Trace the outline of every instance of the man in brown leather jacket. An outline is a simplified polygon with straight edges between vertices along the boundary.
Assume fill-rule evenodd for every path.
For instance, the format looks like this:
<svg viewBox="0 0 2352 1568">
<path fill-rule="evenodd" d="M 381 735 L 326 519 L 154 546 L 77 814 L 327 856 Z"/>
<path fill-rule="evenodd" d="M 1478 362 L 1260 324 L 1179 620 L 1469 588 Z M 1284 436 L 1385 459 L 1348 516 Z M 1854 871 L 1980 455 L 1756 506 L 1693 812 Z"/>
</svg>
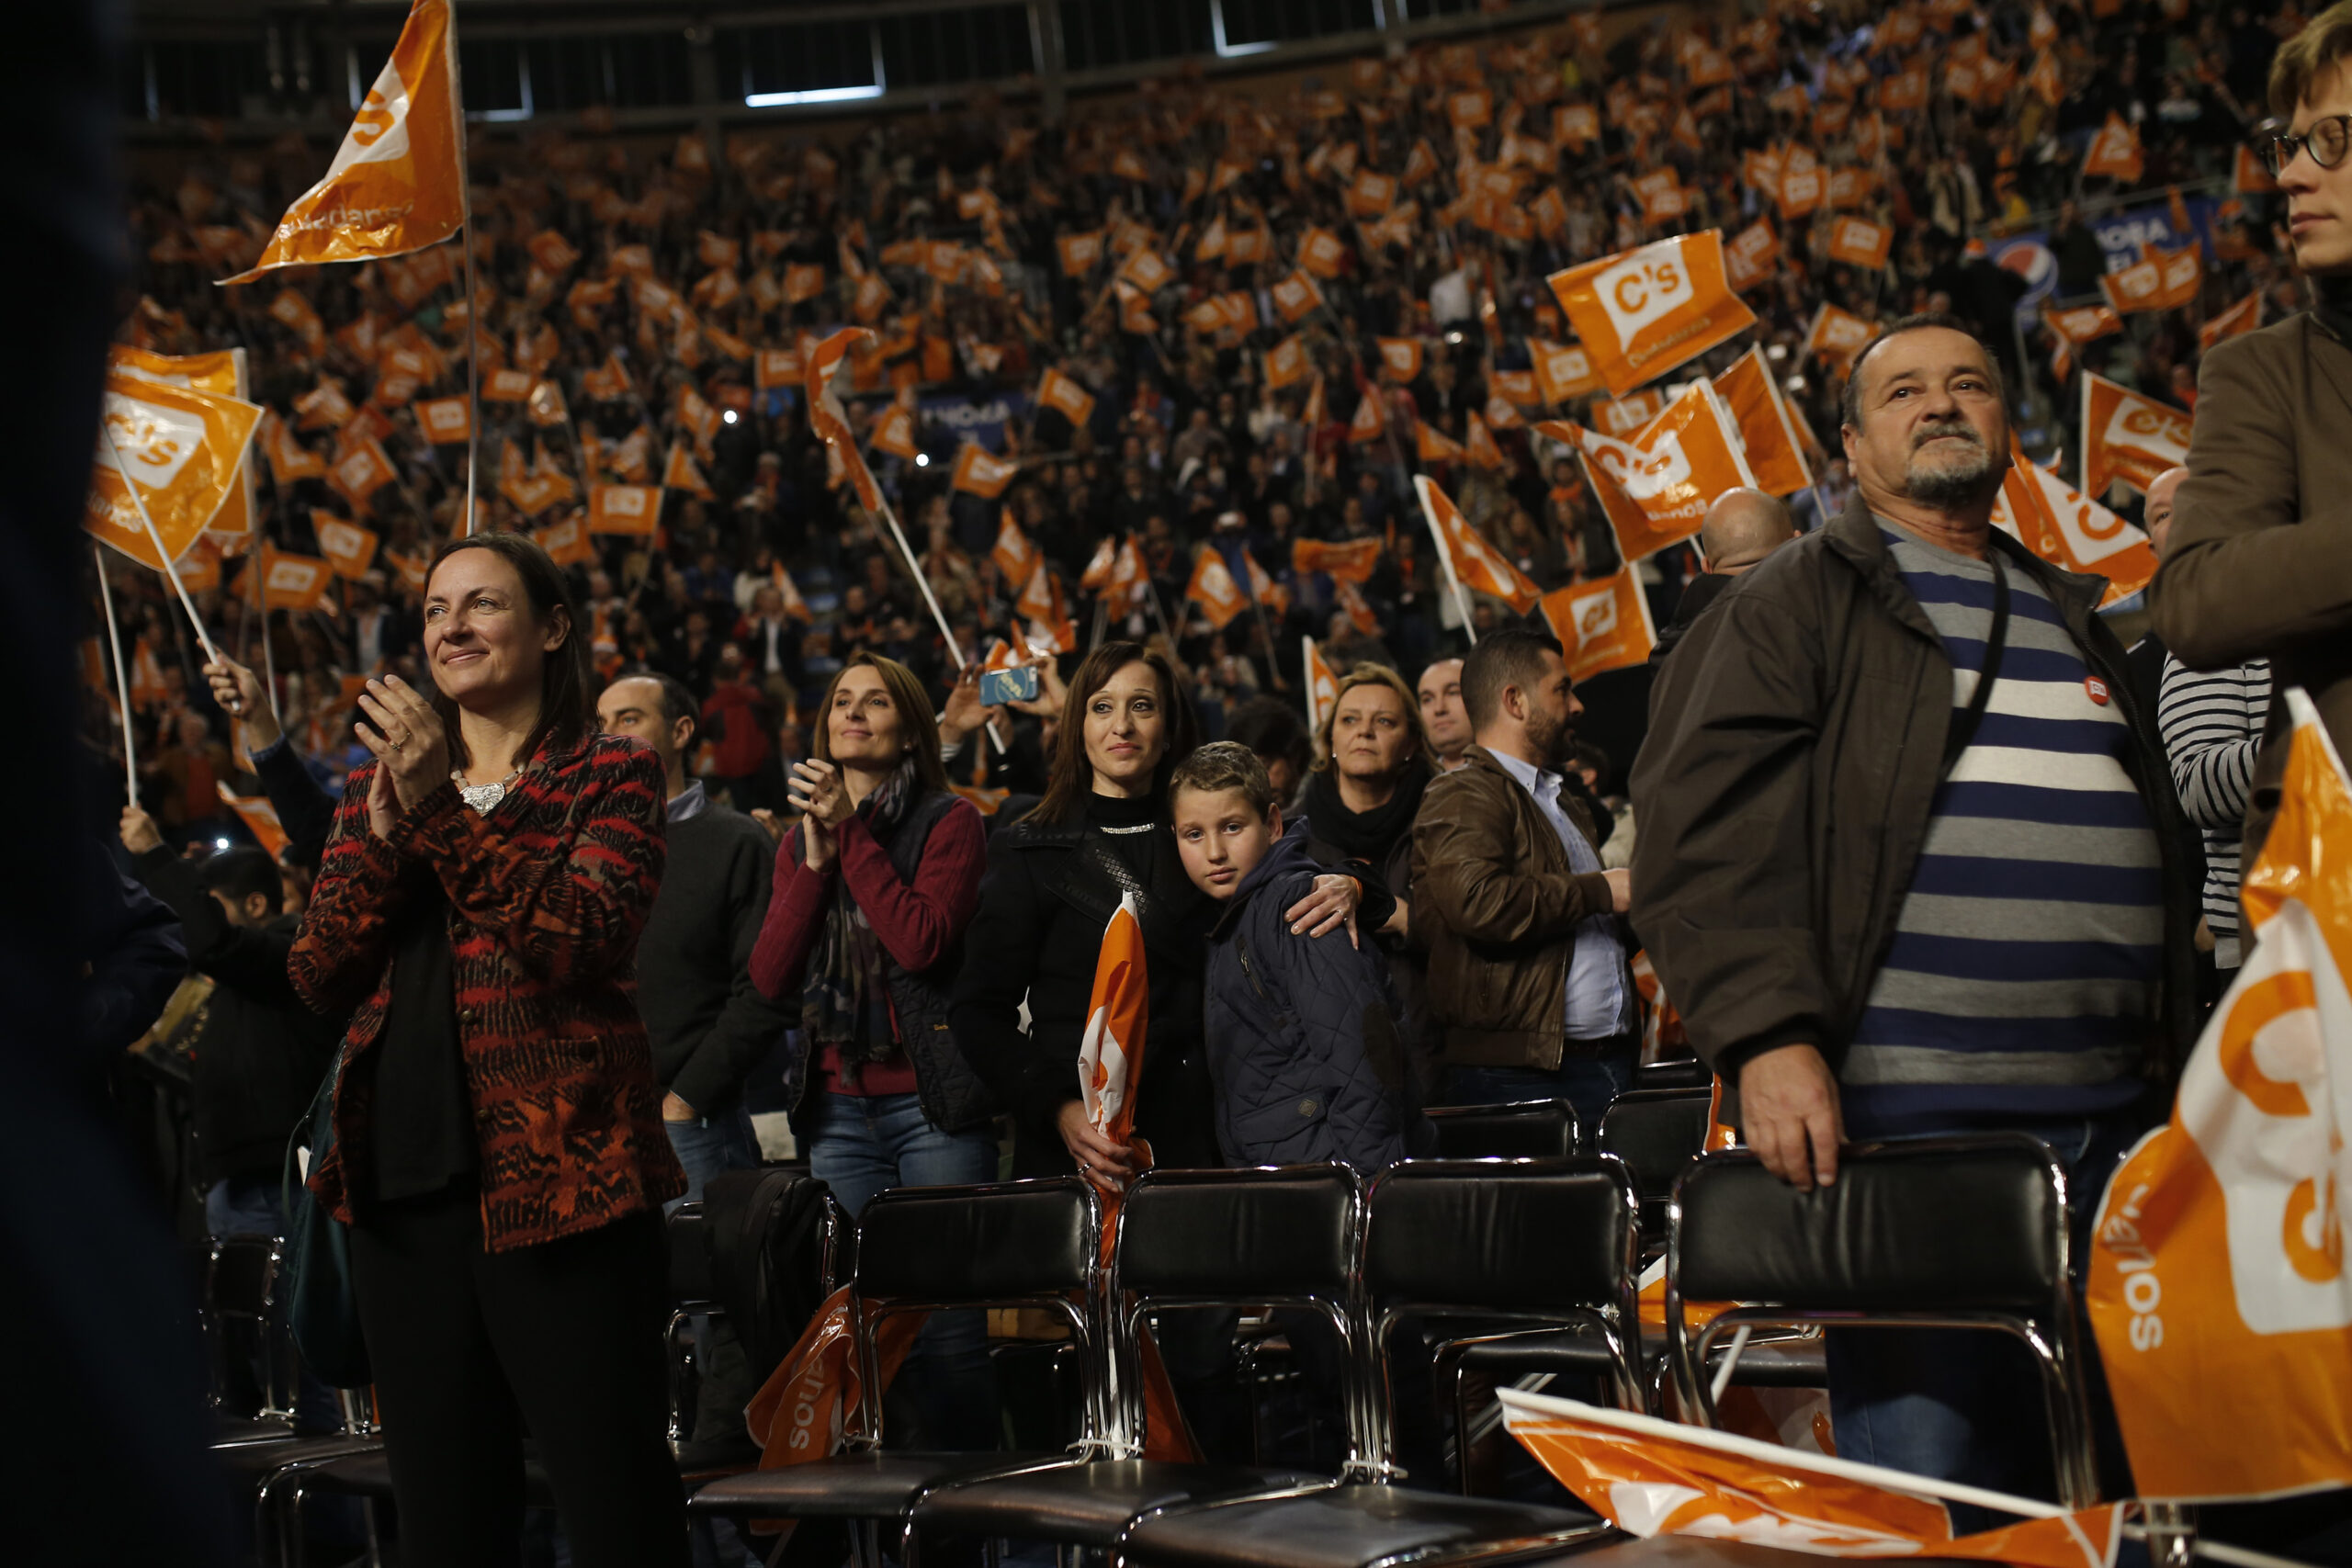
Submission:
<svg viewBox="0 0 2352 1568">
<path fill-rule="evenodd" d="M 1476 735 L 1460 769 L 1431 781 L 1413 826 L 1414 926 L 1430 951 L 1429 1006 L 1441 1034 L 1445 1100 L 1457 1105 L 1565 1097 L 1586 1127 L 1595 1126 L 1611 1097 L 1631 1083 L 1637 1060 L 1631 981 L 1616 918 L 1628 907 L 1630 874 L 1600 867 L 1593 827 L 1582 800 L 1561 790 L 1580 713 L 1558 642 L 1541 632 L 1515 627 L 1483 637 L 1463 666 L 1461 694 Z"/>
</svg>

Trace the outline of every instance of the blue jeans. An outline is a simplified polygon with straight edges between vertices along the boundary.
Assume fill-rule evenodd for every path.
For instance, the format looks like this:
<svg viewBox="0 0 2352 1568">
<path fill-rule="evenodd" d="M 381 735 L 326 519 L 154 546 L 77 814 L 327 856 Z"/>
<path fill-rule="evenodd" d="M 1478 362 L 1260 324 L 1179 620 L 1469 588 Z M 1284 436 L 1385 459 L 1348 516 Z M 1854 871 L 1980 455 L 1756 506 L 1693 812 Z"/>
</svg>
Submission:
<svg viewBox="0 0 2352 1568">
<path fill-rule="evenodd" d="M 1575 1110 L 1581 1139 L 1589 1143 L 1611 1100 L 1634 1084 L 1638 1066 L 1638 1050 L 1630 1043 L 1598 1054 L 1577 1054 L 1572 1043 L 1557 1071 L 1474 1066 L 1452 1066 L 1445 1070 L 1443 1103 L 1452 1106 L 1491 1105 L 1534 1100 L 1566 1099 Z"/>
<path fill-rule="evenodd" d="M 2041 1380 L 2030 1353 L 2008 1336 L 1973 1329 L 1831 1329 L 1826 1348 L 1832 1420 L 1838 1457 L 2027 1496 L 2053 1501 L 2057 1496 Z M 2092 1220 L 2109 1179 L 2144 1127 L 2140 1118 L 2127 1111 L 2100 1117 L 2009 1124 L 2046 1142 L 2067 1170 L 2073 1272 L 2079 1288 Z M 2103 1456 L 2118 1452 L 2091 1334 L 2077 1311 L 2084 1375 L 2091 1380 L 2093 1423 Z M 1955 1533 L 2014 1523 L 2012 1517 L 1963 1505 L 1951 1506 Z M 1980 1127 L 1945 1129 L 1947 1134 L 1990 1130 Z"/>
<path fill-rule="evenodd" d="M 707 1181 L 726 1171 L 753 1168 L 761 1163 L 757 1145 L 748 1115 L 740 1105 L 726 1111 L 686 1122 L 664 1121 L 664 1130 L 688 1180 L 687 1191 L 664 1208 L 673 1212 L 679 1203 L 702 1201 Z"/>
<path fill-rule="evenodd" d="M 929 1123 L 915 1094 L 854 1096 L 812 1090 L 808 1145 L 811 1171 L 854 1218 L 876 1194 L 892 1186 L 969 1185 L 994 1180 L 998 1168 L 998 1147 L 988 1127 L 947 1134 Z M 985 1314 L 978 1310 L 933 1314 L 907 1361 L 908 1385 L 933 1428 L 935 1444 L 953 1450 L 998 1448 L 1001 1425 L 993 1364 L 988 1356 Z"/>
<path fill-rule="evenodd" d="M 219 1179 L 206 1191 L 205 1213 L 208 1234 L 215 1239 L 239 1235 L 284 1236 L 287 1230 L 282 1207 L 281 1183 L 277 1178 L 236 1177 Z M 334 1391 L 316 1378 L 306 1366 L 299 1366 L 295 1396 L 295 1423 L 303 1432 L 332 1432 L 341 1427 L 341 1408 Z M 255 1380 L 254 1392 L 270 1387 L 267 1361 L 269 1348 L 266 1342 L 256 1348 L 252 1371 Z M 283 1333 L 283 1321 L 272 1325 L 275 1332 Z M 281 1290 L 287 1281 L 281 1274 Z"/>
</svg>

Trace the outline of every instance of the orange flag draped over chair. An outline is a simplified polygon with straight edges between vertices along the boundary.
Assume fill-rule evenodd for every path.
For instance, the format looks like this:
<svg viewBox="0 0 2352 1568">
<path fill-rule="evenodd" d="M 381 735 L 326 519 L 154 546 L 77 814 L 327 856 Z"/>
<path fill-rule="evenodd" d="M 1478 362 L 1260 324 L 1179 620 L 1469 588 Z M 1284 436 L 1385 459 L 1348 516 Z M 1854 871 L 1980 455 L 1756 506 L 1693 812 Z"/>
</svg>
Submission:
<svg viewBox="0 0 2352 1568">
<path fill-rule="evenodd" d="M 2189 1500 L 2276 1496 L 2352 1483 L 2352 1277 L 2345 1271 L 2344 1201 L 2352 1169 L 2346 1115 L 2352 1069 L 2352 783 L 2306 694 L 2298 687 L 2284 695 L 2293 723 L 2279 809 L 2242 887 L 2246 920 L 2257 942 L 2183 1070 L 2170 1121 L 2143 1141 L 2110 1179 L 2095 1228 L 2084 1293 L 2135 1482 L 2145 1496 Z"/>
<path fill-rule="evenodd" d="M 1498 1390 L 1509 1430 L 1565 1487 L 1621 1530 L 1645 1539 L 1660 1535 L 1700 1536 L 1835 1557 L 1961 1559 L 2045 1568 L 2110 1568 L 2120 1540 L 2123 1504 L 2107 1504 L 2070 1514 L 2048 1505 L 2015 1499 L 2028 1513 L 2018 1525 L 1954 1538 L 1946 1506 L 1911 1488 L 1925 1478 L 1772 1445 L 1733 1434 L 1510 1389 Z"/>
<path fill-rule="evenodd" d="M 222 282 L 243 283 L 280 266 L 390 257 L 436 243 L 456 232 L 463 219 L 464 181 L 448 0 L 414 0 L 404 28 L 323 177 L 288 208 L 254 267 Z"/>
</svg>

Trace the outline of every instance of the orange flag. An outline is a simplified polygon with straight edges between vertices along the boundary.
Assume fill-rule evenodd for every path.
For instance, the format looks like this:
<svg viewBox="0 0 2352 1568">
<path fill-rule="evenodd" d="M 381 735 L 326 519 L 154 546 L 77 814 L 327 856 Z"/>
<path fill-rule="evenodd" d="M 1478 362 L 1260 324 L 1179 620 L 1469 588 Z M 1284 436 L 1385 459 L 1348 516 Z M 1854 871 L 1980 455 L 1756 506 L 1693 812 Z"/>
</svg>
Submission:
<svg viewBox="0 0 2352 1568">
<path fill-rule="evenodd" d="M 595 557 L 595 551 L 583 519 L 576 513 L 561 521 L 533 532 L 532 537 L 559 566 L 593 561 Z"/>
<path fill-rule="evenodd" d="M 1412 338 L 1379 338 L 1375 340 L 1379 355 L 1381 374 L 1385 378 L 1399 382 L 1408 383 L 1417 378 L 1421 369 L 1424 349 L 1420 340 Z"/>
<path fill-rule="evenodd" d="M 101 436 L 96 443 L 82 522 L 86 532 L 128 557 L 158 570 L 185 555 L 238 489 L 242 464 L 263 412 L 256 404 L 189 386 L 174 386 L 110 370 L 106 378 Z M 141 517 L 141 505 L 163 538 L 160 555 Z"/>
<path fill-rule="evenodd" d="M 1541 593 L 1510 559 L 1495 549 L 1465 520 L 1446 493 L 1425 475 L 1415 475 L 1414 484 L 1421 507 L 1449 578 L 1460 588 L 1484 592 L 1507 602 L 1517 614 L 1525 615 L 1539 604 Z"/>
<path fill-rule="evenodd" d="M 1507 468 L 1508 463 L 1484 419 L 1474 410 L 1465 415 L 1465 438 L 1464 448 L 1470 461 L 1477 466 L 1498 471 Z"/>
<path fill-rule="evenodd" d="M 2083 344 L 2120 331 L 2120 320 L 2115 310 L 2103 304 L 2057 310 L 2044 304 L 2043 323 L 2057 341 L 2052 362 L 2053 371 L 2062 381 L 2070 373 L 2074 358 Z"/>
<path fill-rule="evenodd" d="M 1269 295 L 1284 323 L 1295 323 L 1325 302 L 1319 288 L 1311 276 L 1301 270 L 1295 271 L 1272 286 Z"/>
<path fill-rule="evenodd" d="M 2183 1069 L 2169 1122 L 2143 1141 L 2109 1183 L 2094 1234 L 2085 1288 L 2087 1306 L 2136 1483 L 2146 1496 L 2209 1500 L 2277 1496 L 2352 1483 L 2352 1282 L 2345 1270 L 2346 1087 L 2352 1082 L 2352 893 L 2343 871 L 2352 854 L 2352 782 L 2304 691 L 2284 694 L 2292 727 L 2279 810 L 2242 888 L 2246 924 L 2259 938 Z"/>
<path fill-rule="evenodd" d="M 1335 707 L 1338 694 L 1337 679 L 1312 637 L 1302 636 L 1306 706 L 1310 731 L 1319 736 L 1325 715 Z"/>
<path fill-rule="evenodd" d="M 1194 568 L 1184 592 L 1184 599 L 1200 606 L 1210 625 L 1221 630 L 1246 609 L 1250 603 L 1220 554 L 1213 547 L 1204 544 L 1196 548 Z"/>
<path fill-rule="evenodd" d="M 999 498 L 1019 471 L 1019 464 L 996 457 L 976 444 L 967 440 L 959 450 L 952 471 L 951 485 L 954 490 L 987 499 Z"/>
<path fill-rule="evenodd" d="M 1892 225 L 1876 223 L 1863 219 L 1848 216 L 1839 218 L 1833 223 L 1829 254 L 1833 259 L 1871 270 L 1884 269 L 1889 258 L 1894 234 Z"/>
<path fill-rule="evenodd" d="M 716 494 L 684 443 L 677 440 L 670 448 L 661 482 L 662 488 L 682 490 L 706 501 L 716 499 Z M 527 511 L 536 510 L 518 498 L 517 502 Z"/>
<path fill-rule="evenodd" d="M 1804 344 L 1800 360 L 1806 355 L 1820 358 L 1824 365 L 1844 375 L 1858 354 L 1878 334 L 1875 324 L 1826 302 L 1818 308 Z"/>
<path fill-rule="evenodd" d="M 421 400 L 413 405 L 420 430 L 429 444 L 435 445 L 465 444 L 471 438 L 472 423 L 469 400 L 461 395 L 443 399 Z"/>
<path fill-rule="evenodd" d="M 1637 1537 L 1687 1534 L 1836 1557 L 1959 1559 L 2042 1568 L 2111 1568 L 2121 1536 L 2123 1504 L 2107 1504 L 2073 1513 L 2030 1500 L 2016 1499 L 2025 1522 L 1954 1539 L 1947 1507 L 1923 1493 L 1935 1484 L 1916 1476 L 1714 1430 L 1512 1389 L 1499 1390 L 1507 1428 L 1571 1493 L 1617 1528 Z"/>
<path fill-rule="evenodd" d="M 1597 390 L 1603 385 L 1600 376 L 1594 370 L 1590 357 L 1579 344 L 1555 344 L 1540 339 L 1528 340 L 1534 375 L 1544 402 L 1558 406 Z"/>
<path fill-rule="evenodd" d="M 1074 427 L 1084 428 L 1090 422 L 1096 404 L 1095 397 L 1075 379 L 1050 367 L 1045 373 L 1035 399 L 1041 406 L 1053 408 L 1063 414 Z"/>
<path fill-rule="evenodd" d="M 1058 235 L 1056 241 L 1061 270 L 1066 278 L 1083 276 L 1101 260 L 1103 253 L 1103 232 L 1097 230 L 1082 233 Z"/>
<path fill-rule="evenodd" d="M 2084 176 L 2106 175 L 2127 185 L 2138 182 L 2143 171 L 2143 152 L 2138 129 L 2118 113 L 2112 111 L 2088 146 L 2082 170 Z"/>
<path fill-rule="evenodd" d="M 2082 491 L 2092 497 L 2103 496 L 2116 479 L 2144 493 L 2154 478 L 2171 467 L 2186 465 L 2191 423 L 2189 415 L 2088 372 L 2082 377 Z"/>
<path fill-rule="evenodd" d="M 1333 543 L 1301 538 L 1294 540 L 1292 553 L 1293 570 L 1299 573 L 1324 572 L 1340 581 L 1359 584 L 1368 581 L 1375 570 L 1384 546 L 1377 536 L 1342 542 Z"/>
<path fill-rule="evenodd" d="M 1769 279 L 1781 255 L 1780 241 L 1769 221 L 1760 218 L 1724 243 L 1724 262 L 1727 280 L 1735 290 L 1743 292 Z"/>
<path fill-rule="evenodd" d="M 1713 386 L 1736 424 L 1756 486 L 1782 498 L 1811 486 L 1813 479 L 1795 426 L 1760 346 L 1753 347 L 1714 379 Z"/>
<path fill-rule="evenodd" d="M 910 460 L 920 455 L 912 415 L 903 404 L 894 403 L 875 420 L 870 429 L 869 444 L 873 449 Z"/>
<path fill-rule="evenodd" d="M 2209 351 L 2220 341 L 2257 329 L 2262 323 L 2266 301 L 2261 290 L 2256 289 L 2244 299 L 2211 319 L 2199 329 L 2200 351 Z"/>
<path fill-rule="evenodd" d="M 1126 893 L 1108 922 L 1100 950 L 1078 1062 L 1081 1100 L 1090 1126 L 1114 1143 L 1133 1145 L 1136 1090 L 1140 1081 L 1147 1040 L 1148 986 L 1146 950 L 1135 896 Z"/>
<path fill-rule="evenodd" d="M 327 512 L 313 508 L 311 514 L 313 534 L 321 551 L 337 575 L 350 580 L 363 577 L 372 564 L 379 544 L 378 534 Z"/>
<path fill-rule="evenodd" d="M 1563 648 L 1572 680 L 1581 681 L 1595 674 L 1645 663 L 1656 646 L 1655 626 L 1634 566 L 1630 562 L 1607 578 L 1572 584 L 1543 596 L 1540 604 L 1544 616 Z"/>
<path fill-rule="evenodd" d="M 222 282 L 245 283 L 276 267 L 393 256 L 437 243 L 456 232 L 461 222 L 465 175 L 447 0 L 414 0 L 402 31 L 323 177 L 288 208 L 254 267 Z"/>
<path fill-rule="evenodd" d="M 879 490 L 848 428 L 845 411 L 831 386 L 839 368 L 854 349 L 872 343 L 876 335 L 867 328 L 839 329 L 803 355 L 810 427 L 825 441 L 831 459 L 842 466 L 866 512 L 878 515 L 884 509 Z"/>
<path fill-rule="evenodd" d="M 588 526 L 591 533 L 651 536 L 658 528 L 664 491 L 659 486 L 593 484 L 588 487 Z"/>
<path fill-rule="evenodd" d="M 216 781 L 215 786 L 220 800 L 235 813 L 260 847 L 275 860 L 288 845 L 289 840 L 274 808 L 266 797 L 248 797 L 236 795 L 226 784 Z"/>
<path fill-rule="evenodd" d="M 108 350 L 109 367 L 135 378 L 192 389 L 248 400 L 246 355 L 243 347 L 187 355 L 164 355 L 118 344 Z M 214 536 L 248 536 L 251 532 L 253 515 L 253 459 L 250 450 L 240 461 L 237 478 L 206 527 Z"/>
<path fill-rule="evenodd" d="M 322 558 L 281 553 L 265 540 L 254 569 L 259 570 L 264 609 L 305 612 L 319 608 L 333 574 L 329 562 Z"/>
<path fill-rule="evenodd" d="M 1006 583 L 1027 584 L 1040 562 L 1038 552 L 1016 522 L 1010 506 L 1001 510 L 999 534 L 990 553 Z"/>
<path fill-rule="evenodd" d="M 1417 420 L 1415 429 L 1416 456 L 1419 460 L 1425 463 L 1462 460 L 1465 455 L 1463 446 L 1435 427 Z"/>
<path fill-rule="evenodd" d="M 1737 423 L 1710 382 L 1696 382 L 1629 442 L 1568 424 L 1548 421 L 1538 429 L 1575 446 L 1587 475 L 1614 530 L 1623 559 L 1633 562 L 1697 534 L 1713 500 L 1735 487 L 1760 488 L 1740 445 Z"/>
<path fill-rule="evenodd" d="M 1295 333 L 1283 339 L 1266 353 L 1264 358 L 1266 379 L 1271 388 L 1278 390 L 1296 383 L 1306 377 L 1312 367 L 1304 334 Z"/>
<path fill-rule="evenodd" d="M 2157 561 L 2145 534 L 2101 504 L 2071 490 L 2055 475 L 2028 460 L 2012 434 L 2012 463 L 1991 518 L 2043 559 L 2067 570 L 2104 576 L 2110 583 L 2100 603 L 2104 608 L 2144 588 L 2154 575 Z"/>
<path fill-rule="evenodd" d="M 1619 395 L 1662 375 L 1751 326 L 1757 318 L 1728 287 L 1720 231 L 1712 231 L 1663 241 L 1554 274 L 1548 281 L 1605 384 Z"/>
<path fill-rule="evenodd" d="M 1350 443 L 1367 443 L 1381 440 L 1385 431 L 1385 412 L 1380 394 L 1374 389 L 1366 387 L 1347 429 L 1347 438 Z"/>
</svg>

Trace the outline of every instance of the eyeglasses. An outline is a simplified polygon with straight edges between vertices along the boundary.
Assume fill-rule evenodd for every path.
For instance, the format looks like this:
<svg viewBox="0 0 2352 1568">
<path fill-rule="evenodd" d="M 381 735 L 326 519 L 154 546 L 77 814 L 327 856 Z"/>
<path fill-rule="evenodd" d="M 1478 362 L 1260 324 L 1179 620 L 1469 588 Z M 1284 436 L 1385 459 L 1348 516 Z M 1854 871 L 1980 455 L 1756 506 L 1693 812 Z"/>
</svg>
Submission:
<svg viewBox="0 0 2352 1568">
<path fill-rule="evenodd" d="M 2352 115 L 2339 114 L 2320 118 L 2301 135 L 2278 135 L 2258 144 L 2262 159 L 2274 178 L 2280 177 L 2301 151 L 2308 149 L 2315 164 L 2323 169 L 2331 169 L 2342 163 L 2352 145 Z"/>
</svg>

